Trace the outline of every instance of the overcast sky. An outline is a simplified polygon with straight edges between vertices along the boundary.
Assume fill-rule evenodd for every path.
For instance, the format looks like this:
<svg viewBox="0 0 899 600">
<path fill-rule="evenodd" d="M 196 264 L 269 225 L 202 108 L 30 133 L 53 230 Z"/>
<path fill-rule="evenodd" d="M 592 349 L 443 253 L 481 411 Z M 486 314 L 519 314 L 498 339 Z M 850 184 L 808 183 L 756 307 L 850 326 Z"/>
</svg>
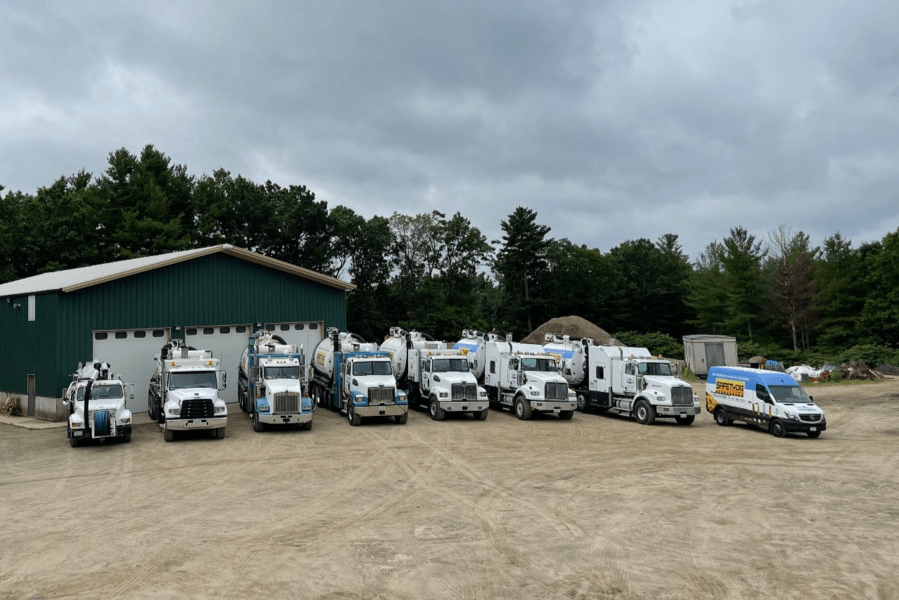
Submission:
<svg viewBox="0 0 899 600">
<path fill-rule="evenodd" d="M 501 237 L 500 223 L 519 205 L 534 209 L 552 236 L 607 251 L 625 241 L 676 233 L 691 259 L 739 225 L 763 241 L 780 225 L 810 234 L 814 245 L 838 231 L 858 245 L 899 229 L 899 2 L 884 0 L 684 0 L 584 1 L 470 0 L 172 1 L 76 1 L 8 0 L 0 6 L 0 185 L 29 193 L 82 169 L 101 175 L 111 151 L 123 147 L 136 154 L 150 143 L 197 176 L 222 168 L 255 181 L 305 185 L 330 206 L 345 205 L 366 216 L 460 211 L 491 240 Z"/>
</svg>

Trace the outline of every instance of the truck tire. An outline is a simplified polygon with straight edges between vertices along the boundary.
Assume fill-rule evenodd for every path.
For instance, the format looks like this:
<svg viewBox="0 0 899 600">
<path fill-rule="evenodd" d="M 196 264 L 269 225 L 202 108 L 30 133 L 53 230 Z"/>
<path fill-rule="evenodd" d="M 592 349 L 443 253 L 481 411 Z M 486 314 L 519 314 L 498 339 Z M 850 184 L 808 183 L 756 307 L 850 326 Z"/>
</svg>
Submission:
<svg viewBox="0 0 899 600">
<path fill-rule="evenodd" d="M 478 411 L 473 413 L 475 419 L 480 420 L 482 421 L 487 419 L 488 417 L 489 412 L 489 408 L 487 409 L 483 409 L 482 411 Z"/>
<path fill-rule="evenodd" d="M 157 417 L 155 407 L 154 399 L 152 393 L 148 391 L 148 415 L 151 420 L 157 420 Z"/>
<path fill-rule="evenodd" d="M 223 439 L 225 438 L 225 434 L 226 428 L 224 427 L 220 427 L 222 428 L 218 428 L 214 431 L 214 435 L 215 439 Z"/>
<path fill-rule="evenodd" d="M 588 403 L 587 399 L 586 394 L 580 392 L 577 396 L 577 410 L 584 413 L 588 411 Z"/>
<path fill-rule="evenodd" d="M 246 398 L 243 389 L 238 385 L 238 403 L 240 408 L 243 412 L 247 412 L 246 403 Z"/>
<path fill-rule="evenodd" d="M 514 411 L 519 420 L 530 420 L 532 416 L 532 409 L 522 396 L 515 397 L 514 406 Z"/>
<path fill-rule="evenodd" d="M 439 403 L 436 397 L 431 397 L 429 404 L 429 413 L 432 419 L 436 421 L 440 421 L 444 420 L 445 416 L 445 411 L 439 405 Z"/>
<path fill-rule="evenodd" d="M 130 431 L 122 435 L 122 442 L 125 443 L 130 443 L 132 438 L 132 432 Z"/>
<path fill-rule="evenodd" d="M 300 425 L 302 430 L 308 430 L 306 431 L 312 430 L 313 421 L 308 421 Z"/>
<path fill-rule="evenodd" d="M 73 435 L 73 431 L 70 429 L 68 419 L 66 425 L 67 429 L 67 433 L 70 445 L 72 448 L 78 447 L 80 440 Z"/>
<path fill-rule="evenodd" d="M 650 425 L 654 423 L 656 416 L 655 408 L 650 404 L 644 400 L 639 400 L 636 404 L 634 411 L 635 418 L 640 423 L 646 425 Z"/>
<path fill-rule="evenodd" d="M 559 414 L 559 418 L 562 420 L 571 420 L 573 417 L 574 411 L 561 411 Z"/>
<path fill-rule="evenodd" d="M 719 407 L 715 412 L 714 415 L 716 423 L 720 426 L 728 426 L 732 424 L 732 420 L 728 417 L 724 409 Z"/>
<path fill-rule="evenodd" d="M 398 424 L 406 424 L 408 419 L 408 412 L 406 412 L 400 415 L 395 415 L 395 419 Z"/>
<path fill-rule="evenodd" d="M 349 422 L 351 426 L 359 426 L 362 420 L 360 416 L 355 413 L 354 407 L 353 403 L 348 401 L 347 406 L 347 417 Z"/>
<path fill-rule="evenodd" d="M 265 424 L 259 421 L 258 411 L 254 411 L 252 415 L 253 426 L 254 432 L 263 432 L 265 428 Z"/>
<path fill-rule="evenodd" d="M 695 415 L 689 415 L 685 416 L 676 416 L 675 419 L 678 424 L 683 425 L 691 425 L 695 419 Z"/>
<path fill-rule="evenodd" d="M 164 440 L 167 442 L 172 442 L 174 439 L 174 430 L 172 430 L 167 427 L 167 423 L 164 423 L 163 426 Z"/>
<path fill-rule="evenodd" d="M 776 437 L 781 438 L 785 437 L 786 433 L 786 429 L 783 423 L 779 419 L 775 419 L 771 421 L 769 428 L 771 434 Z"/>
</svg>

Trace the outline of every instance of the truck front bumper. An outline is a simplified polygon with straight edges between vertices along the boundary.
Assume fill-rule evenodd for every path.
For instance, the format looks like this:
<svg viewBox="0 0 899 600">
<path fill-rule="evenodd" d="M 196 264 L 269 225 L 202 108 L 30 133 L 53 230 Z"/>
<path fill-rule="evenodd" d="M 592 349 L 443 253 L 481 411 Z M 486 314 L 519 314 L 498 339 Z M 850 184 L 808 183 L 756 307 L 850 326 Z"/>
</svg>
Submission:
<svg viewBox="0 0 899 600">
<path fill-rule="evenodd" d="M 480 412 L 489 408 L 489 401 L 485 399 L 482 401 L 439 401 L 439 407 L 447 412 L 461 413 L 459 412 Z"/>
<path fill-rule="evenodd" d="M 691 405 L 693 406 L 680 406 L 656 405 L 655 408 L 658 416 L 678 417 L 683 416 L 695 416 L 701 414 L 701 406 Z"/>
<path fill-rule="evenodd" d="M 356 414 L 363 418 L 381 416 L 396 416 L 404 414 L 408 412 L 408 407 L 407 403 L 402 405 L 378 405 L 374 406 L 358 405 L 354 405 L 354 410 Z"/>
<path fill-rule="evenodd" d="M 273 414 L 272 414 L 260 412 L 258 418 L 261 423 L 278 425 L 285 424 L 300 424 L 312 421 L 312 413 Z"/>
<path fill-rule="evenodd" d="M 577 407 L 576 401 L 558 401 L 536 400 L 530 400 L 529 402 L 532 409 L 537 411 L 558 413 L 560 412 L 575 411 Z"/>
<path fill-rule="evenodd" d="M 84 439 L 115 439 L 124 437 L 126 434 L 130 434 L 132 430 L 132 425 L 129 424 L 125 425 L 120 425 L 115 429 L 115 433 L 105 436 L 93 436 L 93 432 L 91 430 L 84 428 L 74 428 L 70 429 L 71 435 L 73 438 Z"/>
<path fill-rule="evenodd" d="M 171 430 L 178 431 L 201 429 L 216 429 L 225 427 L 227 423 L 227 416 L 221 416 L 223 417 L 188 419 L 166 418 L 166 427 Z"/>
</svg>

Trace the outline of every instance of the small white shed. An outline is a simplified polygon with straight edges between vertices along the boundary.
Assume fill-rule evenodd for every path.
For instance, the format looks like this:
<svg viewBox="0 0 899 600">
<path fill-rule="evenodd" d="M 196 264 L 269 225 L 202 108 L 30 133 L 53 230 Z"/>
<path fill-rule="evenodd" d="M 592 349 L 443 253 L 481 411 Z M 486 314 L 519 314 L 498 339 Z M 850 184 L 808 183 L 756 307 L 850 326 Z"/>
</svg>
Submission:
<svg viewBox="0 0 899 600">
<path fill-rule="evenodd" d="M 738 366 L 737 339 L 726 335 L 697 334 L 683 336 L 683 340 L 685 355 L 685 361 L 692 373 L 703 378 L 707 375 L 711 366 Z"/>
</svg>

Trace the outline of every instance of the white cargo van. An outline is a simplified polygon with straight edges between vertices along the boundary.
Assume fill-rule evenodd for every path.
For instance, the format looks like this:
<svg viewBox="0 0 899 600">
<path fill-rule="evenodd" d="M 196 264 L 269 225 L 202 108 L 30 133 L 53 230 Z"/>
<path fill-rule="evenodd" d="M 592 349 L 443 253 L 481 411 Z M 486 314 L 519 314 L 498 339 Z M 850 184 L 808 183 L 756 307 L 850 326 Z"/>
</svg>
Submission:
<svg viewBox="0 0 899 600">
<path fill-rule="evenodd" d="M 706 407 L 720 426 L 728 426 L 734 421 L 741 421 L 763 427 L 777 437 L 783 437 L 790 432 L 803 432 L 815 439 L 826 429 L 826 420 L 823 412 L 790 375 L 780 372 L 737 367 L 713 367 L 709 370 L 706 386 Z"/>
</svg>

